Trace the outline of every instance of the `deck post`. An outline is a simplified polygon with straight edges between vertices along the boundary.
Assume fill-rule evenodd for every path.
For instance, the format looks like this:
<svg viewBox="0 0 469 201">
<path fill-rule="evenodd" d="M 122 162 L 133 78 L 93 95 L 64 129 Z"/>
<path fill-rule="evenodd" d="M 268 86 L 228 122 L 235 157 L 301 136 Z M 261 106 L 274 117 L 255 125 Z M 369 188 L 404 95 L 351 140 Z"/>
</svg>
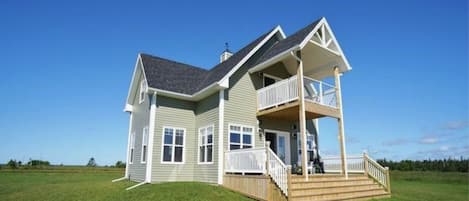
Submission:
<svg viewBox="0 0 469 201">
<path fill-rule="evenodd" d="M 291 192 L 292 186 L 292 180 L 291 169 L 292 171 L 291 165 L 288 165 L 287 168 L 287 196 L 290 196 L 292 191 Z"/>
<path fill-rule="evenodd" d="M 369 172 L 368 167 L 368 157 L 366 152 L 363 153 L 364 167 L 364 175 L 368 176 L 368 170 Z"/>
<path fill-rule="evenodd" d="M 301 141 L 302 161 L 302 172 L 305 179 L 307 182 L 308 178 L 307 154 L 306 129 L 306 123 L 305 110 L 304 89 L 304 82 L 303 67 L 303 63 L 301 59 L 301 51 L 297 51 L 295 56 L 299 59 L 298 62 L 297 76 L 298 86 L 299 108 L 299 124 Z"/>
<path fill-rule="evenodd" d="M 391 193 L 391 185 L 390 178 L 389 167 L 385 167 L 386 177 L 386 185 L 387 183 L 386 187 L 386 191 L 389 193 Z"/>
<path fill-rule="evenodd" d="M 342 167 L 341 168 L 341 172 L 348 180 L 348 172 L 346 156 L 345 136 L 344 131 L 343 113 L 342 106 L 341 89 L 340 78 L 339 69 L 336 65 L 336 67 L 334 67 L 334 72 L 336 91 L 336 100 L 337 108 L 339 112 L 338 124 L 339 136 L 338 136 L 340 144 L 341 156 Z"/>
<path fill-rule="evenodd" d="M 268 177 L 269 175 L 269 155 L 270 143 L 271 143 L 270 141 L 266 141 L 265 144 L 266 147 L 265 148 L 266 159 L 265 170 L 266 171 L 265 173 Z"/>
</svg>

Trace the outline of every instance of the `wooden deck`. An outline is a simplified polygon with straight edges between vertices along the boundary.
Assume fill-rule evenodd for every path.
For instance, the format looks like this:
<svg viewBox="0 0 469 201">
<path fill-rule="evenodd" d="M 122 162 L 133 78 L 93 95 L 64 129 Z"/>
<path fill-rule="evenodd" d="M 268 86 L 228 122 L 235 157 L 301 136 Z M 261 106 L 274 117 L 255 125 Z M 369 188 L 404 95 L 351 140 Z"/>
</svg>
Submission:
<svg viewBox="0 0 469 201">
<path fill-rule="evenodd" d="M 298 121 L 299 117 L 299 102 L 300 101 L 296 100 L 291 102 L 280 105 L 276 107 L 268 108 L 257 112 L 257 116 L 261 118 L 275 119 L 287 121 Z M 306 119 L 314 119 L 323 117 L 327 117 L 340 118 L 340 113 L 338 109 L 331 107 L 319 104 L 313 101 L 305 100 L 305 107 Z"/>
<path fill-rule="evenodd" d="M 263 175 L 240 175 L 224 174 L 224 180 L 223 185 L 224 187 L 240 193 L 257 200 L 280 201 L 287 201 L 287 197 L 283 195 L 279 188 L 272 182 L 270 177 Z"/>
</svg>

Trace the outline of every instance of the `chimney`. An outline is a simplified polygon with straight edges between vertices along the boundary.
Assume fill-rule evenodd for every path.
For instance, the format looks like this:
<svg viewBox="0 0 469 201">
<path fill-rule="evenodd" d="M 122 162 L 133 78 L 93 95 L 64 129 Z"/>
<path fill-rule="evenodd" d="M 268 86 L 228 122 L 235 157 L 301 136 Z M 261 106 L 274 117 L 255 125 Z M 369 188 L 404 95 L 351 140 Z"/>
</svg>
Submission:
<svg viewBox="0 0 469 201">
<path fill-rule="evenodd" d="M 220 63 L 221 63 L 227 60 L 227 59 L 233 55 L 233 53 L 229 50 L 228 45 L 228 43 L 225 43 L 225 48 L 226 48 L 222 54 L 221 53 L 220 59 Z"/>
</svg>

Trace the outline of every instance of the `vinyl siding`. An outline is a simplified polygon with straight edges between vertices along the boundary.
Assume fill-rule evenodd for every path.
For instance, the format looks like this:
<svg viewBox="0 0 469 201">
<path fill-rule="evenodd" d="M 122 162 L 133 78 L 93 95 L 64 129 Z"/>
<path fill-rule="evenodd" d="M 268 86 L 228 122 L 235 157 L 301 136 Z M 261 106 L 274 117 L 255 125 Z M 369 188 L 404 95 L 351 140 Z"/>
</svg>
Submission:
<svg viewBox="0 0 469 201">
<path fill-rule="evenodd" d="M 212 155 L 213 163 L 211 164 L 198 164 L 199 157 L 198 139 L 195 144 L 197 151 L 193 153 L 196 160 L 196 164 L 194 170 L 194 180 L 203 182 L 216 183 L 218 174 L 218 136 L 218 122 L 219 111 L 218 107 L 219 101 L 219 93 L 216 93 L 200 101 L 196 104 L 195 113 L 196 136 L 198 137 L 198 132 L 199 128 L 208 126 L 209 125 L 213 125 L 214 130 L 213 147 L 213 157 Z"/>
<path fill-rule="evenodd" d="M 129 162 L 129 176 L 131 180 L 136 181 L 142 181 L 145 179 L 146 169 L 146 163 L 141 163 L 142 146 L 143 128 L 149 125 L 149 119 L 150 103 L 148 94 L 145 98 L 145 101 L 141 104 L 139 104 L 139 99 L 138 88 L 137 92 L 134 97 L 133 114 L 133 118 L 131 127 L 131 131 L 135 133 L 135 142 L 134 140 L 135 145 L 134 147 L 133 162 L 131 165 Z M 140 87 L 140 81 L 144 78 L 141 73 L 138 79 L 137 78 L 138 87 Z"/>
<path fill-rule="evenodd" d="M 156 106 L 157 104 L 156 114 L 154 138 L 152 173 L 152 182 L 177 181 L 194 181 L 194 166 L 196 163 L 195 156 L 197 139 L 195 129 L 195 118 L 194 111 L 195 105 L 193 102 L 180 100 L 161 96 L 157 96 Z M 162 164 L 162 144 L 163 128 L 164 126 L 171 127 L 183 128 L 186 130 L 184 142 L 185 143 L 183 152 L 184 162 L 183 164 Z"/>
</svg>

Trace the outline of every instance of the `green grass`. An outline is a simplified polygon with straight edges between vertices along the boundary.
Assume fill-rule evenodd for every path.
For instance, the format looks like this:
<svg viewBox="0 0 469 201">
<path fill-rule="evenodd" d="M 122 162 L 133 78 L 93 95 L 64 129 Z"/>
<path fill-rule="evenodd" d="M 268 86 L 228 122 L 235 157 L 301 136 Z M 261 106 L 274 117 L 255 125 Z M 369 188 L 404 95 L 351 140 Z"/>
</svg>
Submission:
<svg viewBox="0 0 469 201">
<path fill-rule="evenodd" d="M 120 200 L 124 201 L 139 200 L 205 200 L 209 201 L 221 200 L 225 201 L 236 200 L 251 200 L 241 195 L 224 188 L 202 183 L 192 182 L 180 182 L 144 185 L 130 191 L 125 191 L 126 188 L 137 183 L 126 181 L 111 183 L 110 180 L 123 176 L 123 170 L 114 168 L 57 167 L 44 169 L 14 170 L 0 169 L 0 200 L 4 201 L 41 200 L 63 201 L 67 200 L 104 200 L 109 201 Z M 391 171 L 392 198 L 381 201 L 457 201 L 469 200 L 469 173 L 413 172 L 405 172 Z"/>
<path fill-rule="evenodd" d="M 391 178 L 392 198 L 388 199 L 382 199 L 382 201 L 465 201 L 469 200 L 469 173 L 447 172 L 411 172 L 391 171 Z"/>
<path fill-rule="evenodd" d="M 150 200 L 205 200 L 209 201 L 222 200 L 226 201 L 233 200 L 251 200 L 247 198 L 224 188 L 202 183 L 192 182 L 179 182 L 148 185 L 144 185 L 129 191 L 124 189 L 135 184 L 134 182 L 124 181 L 111 183 L 111 180 L 123 176 L 123 170 L 108 168 L 52 168 L 54 169 L 36 170 L 0 170 L 0 200 L 7 201 L 38 200 L 36 201 L 49 200 L 55 201 L 84 200 L 90 201 L 99 200 L 104 200 L 108 201 L 119 200 L 126 201 L 137 200 L 141 201 Z"/>
</svg>

